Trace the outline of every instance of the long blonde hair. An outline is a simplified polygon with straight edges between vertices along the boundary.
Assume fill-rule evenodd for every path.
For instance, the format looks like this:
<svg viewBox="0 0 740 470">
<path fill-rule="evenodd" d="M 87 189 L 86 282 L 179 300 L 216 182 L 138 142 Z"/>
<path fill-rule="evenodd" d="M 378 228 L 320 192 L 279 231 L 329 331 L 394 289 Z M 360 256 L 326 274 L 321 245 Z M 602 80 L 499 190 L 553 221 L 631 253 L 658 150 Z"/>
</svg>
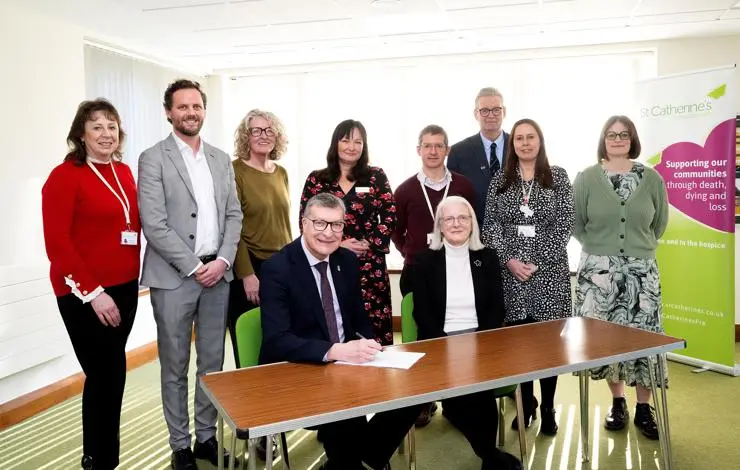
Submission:
<svg viewBox="0 0 740 470">
<path fill-rule="evenodd" d="M 479 228 L 474 211 L 471 205 L 465 198 L 458 196 L 449 196 L 440 202 L 436 210 L 434 222 L 434 228 L 430 245 L 430 249 L 435 250 L 439 250 L 444 246 L 443 241 L 443 237 L 441 229 L 443 213 L 444 208 L 449 204 L 458 203 L 463 205 L 467 208 L 468 214 L 471 218 L 471 231 L 468 242 L 470 250 L 475 251 L 482 250 L 484 246 L 480 239 Z"/>
</svg>

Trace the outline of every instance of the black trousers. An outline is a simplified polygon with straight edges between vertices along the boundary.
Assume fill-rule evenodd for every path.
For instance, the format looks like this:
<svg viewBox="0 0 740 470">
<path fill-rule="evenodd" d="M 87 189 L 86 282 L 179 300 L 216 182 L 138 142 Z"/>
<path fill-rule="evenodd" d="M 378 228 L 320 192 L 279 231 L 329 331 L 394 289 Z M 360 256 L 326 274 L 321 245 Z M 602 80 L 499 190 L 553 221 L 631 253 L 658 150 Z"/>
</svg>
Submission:
<svg viewBox="0 0 740 470">
<path fill-rule="evenodd" d="M 244 289 L 242 279 L 234 279 L 230 284 L 230 289 L 228 311 L 228 328 L 231 340 L 235 363 L 238 369 L 240 364 L 238 353 L 238 348 L 235 331 L 237 320 L 242 314 L 259 306 L 258 304 L 254 304 L 247 299 Z M 250 259 L 255 273 L 259 279 L 262 264 L 265 260 L 259 259 L 251 252 L 249 252 Z"/>
<path fill-rule="evenodd" d="M 412 271 L 413 267 L 408 264 L 404 264 L 401 273 L 399 282 L 399 286 L 401 294 L 405 297 L 409 293 L 413 292 L 413 288 L 412 281 L 413 276 Z"/>
<path fill-rule="evenodd" d="M 385 466 L 406 434 L 414 423 L 421 410 L 420 405 L 386 411 L 375 414 L 369 423 L 365 417 L 353 418 L 320 426 L 319 428 L 330 469 L 354 470 L 363 468 L 361 460 L 373 468 L 380 470 Z"/>
<path fill-rule="evenodd" d="M 554 408 L 554 398 L 556 390 L 558 377 L 555 376 L 542 379 L 540 379 L 541 403 L 542 408 Z M 533 385 L 533 381 L 521 383 L 522 403 L 525 416 L 531 414 L 534 394 Z M 526 319 L 507 323 L 506 326 L 515 326 L 536 323 L 538 321 L 528 316 Z"/>
<path fill-rule="evenodd" d="M 442 400 L 443 416 L 463 434 L 468 441 L 476 455 L 482 459 L 482 469 L 488 469 L 507 468 L 500 466 L 502 452 L 496 448 L 496 441 L 498 422 L 498 409 L 496 399 L 492 390 L 475 393 Z"/>
<path fill-rule="evenodd" d="M 119 437 L 121 408 L 126 376 L 126 361 L 125 346 L 135 319 L 138 302 L 138 281 L 134 280 L 127 283 L 105 288 L 105 292 L 113 299 L 120 312 L 121 322 L 118 327 L 105 326 L 100 321 L 90 303 L 83 304 L 81 300 L 71 294 L 57 298 L 58 306 L 77 358 L 86 377 L 82 397 L 83 453 L 92 458 L 100 469 L 113 469 L 118 465 L 120 445 Z"/>
</svg>

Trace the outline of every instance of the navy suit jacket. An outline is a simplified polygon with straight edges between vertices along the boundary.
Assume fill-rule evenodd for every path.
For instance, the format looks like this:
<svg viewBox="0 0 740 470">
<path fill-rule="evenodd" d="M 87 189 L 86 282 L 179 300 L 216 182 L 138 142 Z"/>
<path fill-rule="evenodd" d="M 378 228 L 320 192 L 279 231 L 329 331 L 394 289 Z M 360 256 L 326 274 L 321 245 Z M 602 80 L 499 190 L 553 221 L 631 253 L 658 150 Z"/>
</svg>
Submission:
<svg viewBox="0 0 740 470">
<path fill-rule="evenodd" d="M 312 270 L 304 251 L 299 237 L 263 263 L 260 275 L 260 291 L 262 332 L 263 336 L 259 363 L 270 363 L 284 361 L 322 363 L 325 355 L 332 345 L 329 335 L 319 292 Z M 369 319 L 362 303 L 358 259 L 351 251 L 341 247 L 329 256 L 329 263 L 342 316 L 345 342 L 355 339 L 358 332 L 370 340 L 375 337 Z"/>
<path fill-rule="evenodd" d="M 492 175 L 491 174 L 480 132 L 455 144 L 451 147 L 447 160 L 447 166 L 450 171 L 459 173 L 467 177 L 471 182 L 475 190 L 476 198 L 475 210 L 478 222 L 481 227 L 483 223 L 487 195 Z M 508 133 L 504 132 L 504 144 L 502 164 L 502 168 L 505 163 L 509 137 Z"/>
</svg>

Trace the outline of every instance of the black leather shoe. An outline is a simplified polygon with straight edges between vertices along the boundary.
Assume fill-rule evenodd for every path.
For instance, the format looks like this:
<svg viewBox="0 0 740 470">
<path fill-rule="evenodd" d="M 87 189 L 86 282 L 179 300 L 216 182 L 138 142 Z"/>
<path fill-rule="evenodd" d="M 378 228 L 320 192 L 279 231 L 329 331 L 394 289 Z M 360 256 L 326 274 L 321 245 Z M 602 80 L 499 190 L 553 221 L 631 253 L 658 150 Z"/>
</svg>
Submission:
<svg viewBox="0 0 740 470">
<path fill-rule="evenodd" d="M 255 446 L 256 454 L 259 459 L 266 461 L 267 455 L 267 437 L 262 437 L 257 439 Z M 278 451 L 276 443 L 272 441 L 272 448 L 273 460 L 278 456 Z"/>
<path fill-rule="evenodd" d="M 197 470 L 197 468 L 193 454 L 192 450 L 188 447 L 174 452 L 171 457 L 171 467 L 175 470 Z"/>
<path fill-rule="evenodd" d="M 212 465 L 217 466 L 218 464 L 218 443 L 215 437 L 212 437 L 203 443 L 196 442 L 193 449 L 193 456 L 197 459 L 208 460 Z M 229 452 L 224 449 L 224 466 L 228 466 L 231 456 Z M 238 467 L 239 463 L 238 459 L 235 458 L 235 467 Z"/>
<path fill-rule="evenodd" d="M 83 455 L 82 459 L 81 460 L 81 468 L 84 470 L 96 470 L 96 466 L 94 461 L 92 457 L 88 455 Z"/>
<path fill-rule="evenodd" d="M 643 435 L 652 440 L 659 440 L 659 435 L 657 425 L 655 418 L 655 409 L 647 403 L 638 403 L 636 406 L 634 421 L 635 426 L 640 429 Z"/>
<path fill-rule="evenodd" d="M 417 418 L 415 422 L 415 426 L 420 428 L 427 425 L 431 422 L 432 416 L 436 413 L 437 409 L 437 403 L 433 402 L 426 405 L 422 410 L 420 414 Z"/>
<path fill-rule="evenodd" d="M 533 396 L 533 398 L 529 412 L 527 410 L 523 410 L 525 422 L 525 428 L 528 428 L 530 426 L 531 422 L 537 419 L 537 409 L 539 405 L 537 398 Z M 512 422 L 511 427 L 514 430 L 518 430 L 518 417 L 515 417 Z"/>
<path fill-rule="evenodd" d="M 497 449 L 493 454 L 483 461 L 482 466 L 482 470 L 522 470 L 522 465 L 519 459 L 506 452 Z"/>
<path fill-rule="evenodd" d="M 605 428 L 608 430 L 617 431 L 624 428 L 629 417 L 629 412 L 627 408 L 626 400 L 623 396 L 619 398 L 614 398 L 612 406 L 605 419 Z"/>
<path fill-rule="evenodd" d="M 541 417 L 542 421 L 540 427 L 540 432 L 545 435 L 552 436 L 556 435 L 558 430 L 558 426 L 555 419 L 555 408 L 550 408 L 540 407 Z"/>
</svg>

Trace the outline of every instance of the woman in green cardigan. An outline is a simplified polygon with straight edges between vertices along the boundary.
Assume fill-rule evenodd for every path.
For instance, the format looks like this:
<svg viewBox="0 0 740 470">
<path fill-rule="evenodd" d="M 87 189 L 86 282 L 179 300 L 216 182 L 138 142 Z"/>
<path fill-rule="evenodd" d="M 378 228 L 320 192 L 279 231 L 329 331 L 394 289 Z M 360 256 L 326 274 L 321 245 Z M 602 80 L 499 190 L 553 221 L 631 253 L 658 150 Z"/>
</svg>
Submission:
<svg viewBox="0 0 740 470">
<path fill-rule="evenodd" d="M 604 125 L 598 147 L 598 163 L 578 174 L 574 184 L 574 197 L 576 214 L 574 236 L 583 245 L 578 273 L 574 313 L 658 333 L 663 333 L 661 290 L 658 266 L 655 257 L 658 240 L 664 233 L 668 219 L 668 200 L 664 182 L 656 171 L 633 160 L 639 156 L 641 148 L 635 125 L 627 116 L 611 116 Z M 613 404 L 605 420 L 606 430 L 622 430 L 630 417 L 624 392 L 625 384 L 636 387 L 637 402 L 634 423 L 648 438 L 659 439 L 653 408 L 649 405 L 651 394 L 647 357 L 590 370 L 592 380 L 606 379 L 613 396 Z"/>
</svg>

